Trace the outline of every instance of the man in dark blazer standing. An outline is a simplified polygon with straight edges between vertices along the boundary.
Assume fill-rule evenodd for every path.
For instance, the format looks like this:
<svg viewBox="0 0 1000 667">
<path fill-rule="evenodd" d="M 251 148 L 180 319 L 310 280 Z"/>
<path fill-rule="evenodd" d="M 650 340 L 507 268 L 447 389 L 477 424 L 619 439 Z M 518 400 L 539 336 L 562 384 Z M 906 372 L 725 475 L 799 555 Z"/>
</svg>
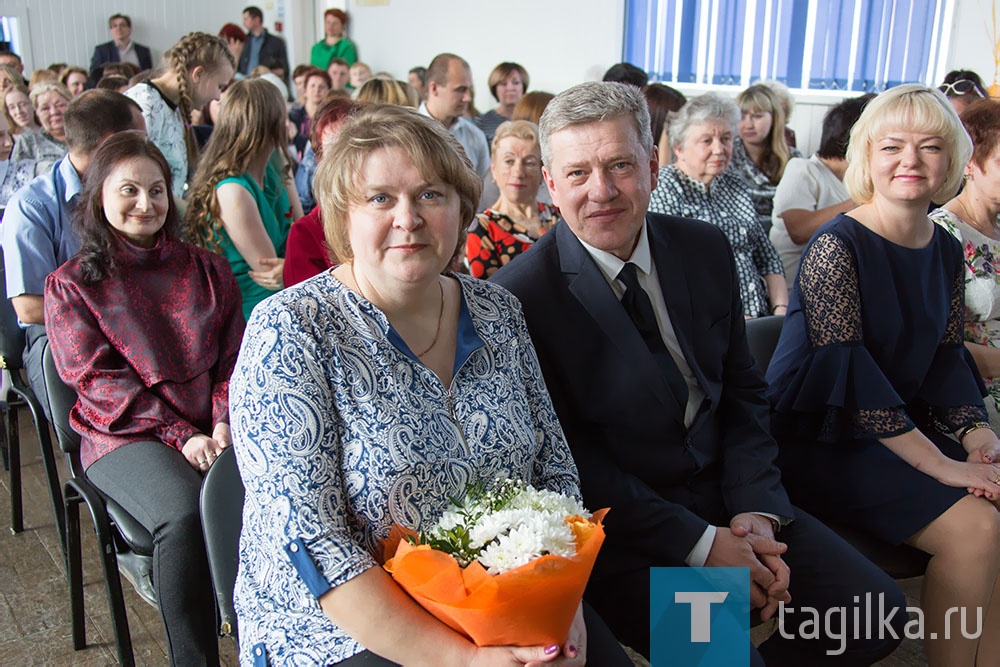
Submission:
<svg viewBox="0 0 1000 667">
<path fill-rule="evenodd" d="M 120 14 L 113 14 L 109 19 L 109 29 L 113 39 L 108 42 L 100 44 L 95 47 L 90 66 L 90 78 L 88 82 L 88 87 L 93 87 L 101 77 L 103 72 L 103 67 L 106 63 L 126 61 L 135 65 L 141 70 L 150 70 L 153 66 L 150 48 L 131 41 L 132 27 L 130 16 Z"/>
<path fill-rule="evenodd" d="M 564 219 L 527 251 L 492 277 L 521 300 L 550 394 L 579 468 L 585 504 L 592 508 L 609 507 L 606 539 L 585 596 L 624 643 L 649 656 L 649 568 L 656 566 L 719 566 L 751 568 L 751 603 L 767 619 L 791 596 L 790 608 L 847 609 L 848 624 L 859 595 L 884 593 L 886 609 L 899 608 L 891 624 L 899 637 L 905 624 L 904 597 L 891 579 L 818 521 L 790 504 L 773 461 L 778 450 L 771 436 L 764 382 L 749 353 L 735 267 L 726 237 L 716 227 L 702 222 L 647 213 L 650 194 L 657 182 L 658 166 L 646 104 L 638 87 L 598 82 L 580 84 L 556 96 L 539 121 L 544 179 Z M 866 639 L 864 628 L 851 628 L 843 654 L 830 656 L 841 644 L 836 638 L 788 638 L 777 633 L 751 654 L 754 665 L 867 665 L 891 653 L 899 639 Z M 786 612 L 785 635 L 795 635 L 803 619 Z"/>
<path fill-rule="evenodd" d="M 259 65 L 269 66 L 278 62 L 283 70 L 282 77 L 288 85 L 288 77 L 291 71 L 288 65 L 287 49 L 285 42 L 281 37 L 271 34 L 263 25 L 263 14 L 259 7 L 249 6 L 243 10 L 243 25 L 249 32 L 238 62 L 237 71 L 247 77 Z"/>
</svg>

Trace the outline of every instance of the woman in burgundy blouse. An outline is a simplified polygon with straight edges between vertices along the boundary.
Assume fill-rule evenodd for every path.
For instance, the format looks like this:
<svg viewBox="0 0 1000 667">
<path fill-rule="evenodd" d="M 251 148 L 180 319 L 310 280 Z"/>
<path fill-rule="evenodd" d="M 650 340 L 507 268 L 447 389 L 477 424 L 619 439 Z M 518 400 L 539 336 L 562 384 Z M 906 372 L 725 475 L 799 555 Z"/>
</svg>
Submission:
<svg viewBox="0 0 1000 667">
<path fill-rule="evenodd" d="M 56 367 L 63 380 L 79 394 L 70 416 L 70 424 L 81 436 L 81 457 L 89 480 L 141 522 L 154 536 L 153 579 L 172 664 L 192 665 L 219 664 L 214 605 L 198 510 L 198 499 L 203 474 L 230 441 L 227 388 L 244 329 L 240 292 L 226 258 L 178 240 L 179 219 L 172 196 L 170 168 L 160 151 L 140 132 L 123 132 L 108 139 L 93 156 L 75 224 L 82 243 L 80 253 L 48 277 L 45 290 L 45 322 Z"/>
<path fill-rule="evenodd" d="M 320 207 L 317 205 L 308 213 L 293 223 L 286 241 L 283 283 L 286 288 L 319 274 L 339 262 L 333 255 L 325 239 Z M 310 141 L 313 153 L 311 170 L 305 169 L 306 173 L 302 173 L 307 164 L 304 160 L 295 181 L 301 195 L 304 188 L 311 199 L 313 174 L 326 146 L 332 143 L 349 117 L 359 108 L 351 99 L 335 97 L 327 101 L 317 112 Z"/>
</svg>

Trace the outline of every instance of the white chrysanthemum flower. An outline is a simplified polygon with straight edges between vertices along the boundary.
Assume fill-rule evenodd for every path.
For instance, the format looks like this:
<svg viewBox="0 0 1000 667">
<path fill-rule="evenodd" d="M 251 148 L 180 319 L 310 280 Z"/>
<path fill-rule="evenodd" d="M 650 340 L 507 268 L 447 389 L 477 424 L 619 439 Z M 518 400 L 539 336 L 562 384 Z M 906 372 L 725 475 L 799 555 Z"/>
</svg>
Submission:
<svg viewBox="0 0 1000 667">
<path fill-rule="evenodd" d="M 478 560 L 483 567 L 491 574 L 499 574 L 515 568 L 515 555 L 497 542 L 486 547 L 479 556 Z"/>
<path fill-rule="evenodd" d="M 459 512 L 452 510 L 446 510 L 442 515 L 436 526 L 436 530 L 439 534 L 452 529 L 460 525 L 464 522 L 464 518 Z"/>
<path fill-rule="evenodd" d="M 498 574 L 521 566 L 545 554 L 567 557 L 576 555 L 575 536 L 565 520 L 570 516 L 591 516 L 576 499 L 548 490 L 538 490 L 515 480 L 500 480 L 487 490 L 467 494 L 460 505 L 449 508 L 429 533 L 433 537 L 462 564 L 477 560 L 492 574 Z"/>
<path fill-rule="evenodd" d="M 481 549 L 495 540 L 509 529 L 511 525 L 508 514 L 502 511 L 496 513 L 483 515 L 473 526 L 469 527 L 470 548 L 475 549 Z"/>
</svg>

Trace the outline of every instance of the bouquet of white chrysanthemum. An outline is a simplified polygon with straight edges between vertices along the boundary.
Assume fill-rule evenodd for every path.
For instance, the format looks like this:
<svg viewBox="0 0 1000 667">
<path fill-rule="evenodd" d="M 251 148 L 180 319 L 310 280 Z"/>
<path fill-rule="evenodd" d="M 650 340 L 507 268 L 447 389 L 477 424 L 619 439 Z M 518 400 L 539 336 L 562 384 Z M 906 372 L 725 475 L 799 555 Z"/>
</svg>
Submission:
<svg viewBox="0 0 1000 667">
<path fill-rule="evenodd" d="M 576 499 L 511 480 L 502 480 L 489 485 L 477 485 L 445 511 L 437 524 L 419 534 L 397 527 L 387 545 L 386 571 L 424 608 L 480 645 L 546 645 L 564 642 L 604 536 L 601 520 L 606 510 L 591 515 Z"/>
<path fill-rule="evenodd" d="M 435 526 L 421 535 L 418 542 L 452 555 L 464 567 L 477 560 L 491 574 L 499 574 L 516 568 L 544 555 L 570 557 L 576 554 L 576 538 L 567 521 L 569 517 L 590 518 L 591 514 L 575 499 L 552 491 L 536 489 L 529 485 L 511 480 L 501 480 L 488 489 L 478 488 L 471 490 L 462 501 L 454 501 Z"/>
</svg>

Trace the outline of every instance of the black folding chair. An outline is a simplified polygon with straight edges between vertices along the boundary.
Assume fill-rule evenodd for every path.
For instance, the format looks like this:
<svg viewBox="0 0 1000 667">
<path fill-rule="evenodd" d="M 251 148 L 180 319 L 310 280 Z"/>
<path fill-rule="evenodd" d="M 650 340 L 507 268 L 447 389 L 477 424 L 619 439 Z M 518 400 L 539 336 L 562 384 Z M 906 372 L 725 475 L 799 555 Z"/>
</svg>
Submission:
<svg viewBox="0 0 1000 667">
<path fill-rule="evenodd" d="M 48 423 L 38 397 L 22 377 L 23 364 L 22 357 L 26 343 L 25 332 L 18 324 L 16 313 L 7 297 L 5 275 L 0 254 L 0 342 L 0 367 L 9 373 L 11 382 L 9 393 L 0 397 L 0 405 L 4 426 L 0 439 L 4 466 L 9 474 L 11 505 L 10 527 L 13 534 L 23 531 L 23 514 L 20 451 L 19 412 L 26 407 L 30 411 L 37 436 L 57 530 L 64 557 L 66 552 L 66 536 L 61 488 Z"/>
<path fill-rule="evenodd" d="M 238 645 L 238 629 L 233 599 L 239 559 L 239 542 L 242 525 L 242 515 L 245 493 L 234 450 L 230 447 L 222 452 L 206 473 L 200 496 L 200 512 L 219 618 L 219 633 L 223 636 L 231 636 Z"/>
<path fill-rule="evenodd" d="M 73 644 L 76 651 L 86 648 L 86 640 L 79 505 L 85 503 L 91 514 L 96 532 L 108 602 L 111 614 L 118 658 L 121 665 L 135 665 L 134 657 L 120 577 L 119 554 L 133 561 L 136 570 L 150 572 L 152 568 L 153 538 L 149 531 L 119 505 L 95 488 L 85 476 L 80 457 L 80 437 L 69 425 L 69 413 L 77 398 L 75 392 L 64 383 L 56 371 L 51 350 L 45 340 L 43 367 L 53 426 L 60 446 L 66 457 L 72 475 L 65 485 L 65 523 L 67 531 L 67 566 L 71 605 Z M 151 591 L 142 596 L 155 604 Z"/>
</svg>

